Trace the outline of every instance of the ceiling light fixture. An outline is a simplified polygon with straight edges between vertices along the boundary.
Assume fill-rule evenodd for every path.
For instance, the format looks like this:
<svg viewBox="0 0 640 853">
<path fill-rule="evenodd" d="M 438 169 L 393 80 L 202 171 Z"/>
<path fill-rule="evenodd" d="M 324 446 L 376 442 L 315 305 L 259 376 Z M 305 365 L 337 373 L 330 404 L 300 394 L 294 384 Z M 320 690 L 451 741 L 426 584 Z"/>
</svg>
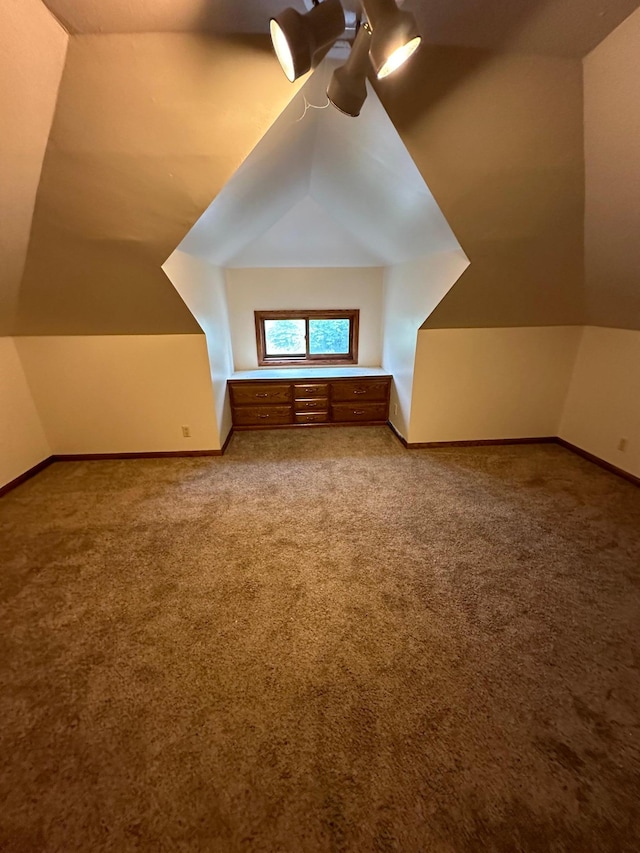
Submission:
<svg viewBox="0 0 640 853">
<path fill-rule="evenodd" d="M 315 54 L 334 43 L 345 30 L 345 16 L 340 0 L 325 0 L 316 5 L 307 13 L 303 15 L 292 8 L 288 8 L 270 21 L 270 32 L 275 52 L 285 75 L 292 82 L 307 72 L 311 67 Z"/>
<path fill-rule="evenodd" d="M 357 117 L 367 96 L 366 81 L 368 71 L 371 66 L 369 54 L 371 38 L 371 28 L 365 23 L 359 29 L 349 56 L 345 64 L 333 72 L 327 91 L 327 96 L 332 105 L 345 114 L 352 117 Z"/>
<path fill-rule="evenodd" d="M 414 17 L 409 12 L 399 9 L 395 0 L 361 0 L 368 22 L 359 28 L 346 63 L 333 74 L 327 90 L 328 99 L 337 109 L 350 116 L 358 116 L 367 95 L 366 80 L 371 65 L 377 79 L 384 79 L 398 69 L 415 53 L 421 42 L 421 37 Z M 340 0 L 306 0 L 313 3 L 313 8 L 303 15 L 292 8 L 285 9 L 281 14 L 270 20 L 271 37 L 277 57 L 288 79 L 292 82 L 310 69 L 317 53 L 335 43 L 345 30 L 345 15 Z"/>
</svg>

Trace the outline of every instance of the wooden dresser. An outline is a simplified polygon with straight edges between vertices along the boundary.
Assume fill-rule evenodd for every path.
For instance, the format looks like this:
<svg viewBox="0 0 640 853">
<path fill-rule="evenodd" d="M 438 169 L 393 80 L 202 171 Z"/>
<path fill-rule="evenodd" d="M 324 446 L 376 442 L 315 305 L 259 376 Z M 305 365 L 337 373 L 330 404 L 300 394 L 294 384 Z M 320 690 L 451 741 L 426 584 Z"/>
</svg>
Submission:
<svg viewBox="0 0 640 853">
<path fill-rule="evenodd" d="M 385 375 L 331 378 L 321 375 L 313 379 L 233 379 L 228 381 L 234 429 L 243 429 L 325 425 L 384 424 L 388 419 L 391 376 Z"/>
</svg>

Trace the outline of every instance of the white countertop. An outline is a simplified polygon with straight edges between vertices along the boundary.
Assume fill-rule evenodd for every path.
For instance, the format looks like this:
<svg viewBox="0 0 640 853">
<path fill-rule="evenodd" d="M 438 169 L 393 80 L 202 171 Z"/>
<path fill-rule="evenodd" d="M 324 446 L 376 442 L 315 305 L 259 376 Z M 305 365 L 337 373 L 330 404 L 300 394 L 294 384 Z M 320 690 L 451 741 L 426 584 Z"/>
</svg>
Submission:
<svg viewBox="0 0 640 853">
<path fill-rule="evenodd" d="M 389 374 L 380 367 L 334 367 L 326 366 L 319 367 L 301 367 L 273 369 L 267 368 L 234 372 L 229 378 L 233 380 L 268 379 L 284 379 L 288 380 L 324 378 L 338 378 L 388 376 Z"/>
</svg>

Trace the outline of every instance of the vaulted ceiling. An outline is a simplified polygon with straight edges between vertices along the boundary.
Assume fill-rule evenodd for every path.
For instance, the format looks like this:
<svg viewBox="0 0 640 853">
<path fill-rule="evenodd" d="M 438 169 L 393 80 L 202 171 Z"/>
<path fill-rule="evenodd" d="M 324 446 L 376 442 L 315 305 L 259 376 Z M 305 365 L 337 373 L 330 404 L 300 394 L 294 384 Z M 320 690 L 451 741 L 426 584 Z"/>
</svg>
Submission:
<svg viewBox="0 0 640 853">
<path fill-rule="evenodd" d="M 292 100 L 178 247 L 219 267 L 289 267 L 390 266 L 437 252 L 459 250 L 459 245 L 375 92 L 371 92 L 357 121 L 329 107 L 325 92 L 336 63 L 326 59 Z"/>
<path fill-rule="evenodd" d="M 198 332 L 198 325 L 162 271 L 161 264 L 275 120 L 292 95 L 292 88 L 274 60 L 265 36 L 233 40 L 185 34 L 145 34 L 133 36 L 80 36 L 70 39 L 64 74 L 41 176 L 18 307 L 17 334 L 133 334 Z"/>
<path fill-rule="evenodd" d="M 276 63 L 264 32 L 269 15 L 282 5 L 268 0 L 52 0 L 4 0 L 0 16 L 0 334 L 112 334 L 198 331 L 196 322 L 162 272 L 161 265 L 226 184 L 296 94 Z M 582 315 L 584 180 L 581 57 L 639 5 L 638 0 L 429 0 L 406 0 L 420 19 L 426 43 L 405 73 L 375 86 L 380 101 L 473 264 L 438 310 L 443 325 L 510 325 L 579 321 Z M 362 259 L 386 255 L 364 241 Z M 327 213 L 320 191 L 312 199 L 317 208 Z M 312 201 L 299 200 L 310 215 Z"/>
<path fill-rule="evenodd" d="M 583 57 L 639 5 L 637 0 L 519 0 L 513 3 L 502 0 L 406 0 L 401 5 L 415 13 L 428 44 L 465 46 L 492 50 L 506 48 L 570 57 Z M 117 0 L 46 0 L 47 5 L 71 33 L 194 32 L 208 31 L 216 33 L 267 33 L 269 17 L 289 5 L 302 11 L 309 7 L 309 0 L 264 0 Z M 345 9 L 359 9 L 359 0 L 344 0 Z"/>
<path fill-rule="evenodd" d="M 21 282 L 27 253 L 38 186 L 64 64 L 68 38 L 58 23 L 39 0 L 9 0 L 0 10 L 0 335 L 10 334 L 15 330 Z"/>
</svg>

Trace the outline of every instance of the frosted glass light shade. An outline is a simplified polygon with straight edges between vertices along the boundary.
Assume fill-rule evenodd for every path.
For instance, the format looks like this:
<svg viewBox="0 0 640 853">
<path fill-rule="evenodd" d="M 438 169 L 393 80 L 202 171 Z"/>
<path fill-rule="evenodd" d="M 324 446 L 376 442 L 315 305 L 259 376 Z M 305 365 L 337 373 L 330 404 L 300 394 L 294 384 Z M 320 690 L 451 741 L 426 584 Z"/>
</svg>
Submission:
<svg viewBox="0 0 640 853">
<path fill-rule="evenodd" d="M 377 73 L 378 79 L 383 79 L 400 67 L 411 57 L 420 44 L 421 38 L 418 36 L 401 45 L 394 50 Z"/>
</svg>

